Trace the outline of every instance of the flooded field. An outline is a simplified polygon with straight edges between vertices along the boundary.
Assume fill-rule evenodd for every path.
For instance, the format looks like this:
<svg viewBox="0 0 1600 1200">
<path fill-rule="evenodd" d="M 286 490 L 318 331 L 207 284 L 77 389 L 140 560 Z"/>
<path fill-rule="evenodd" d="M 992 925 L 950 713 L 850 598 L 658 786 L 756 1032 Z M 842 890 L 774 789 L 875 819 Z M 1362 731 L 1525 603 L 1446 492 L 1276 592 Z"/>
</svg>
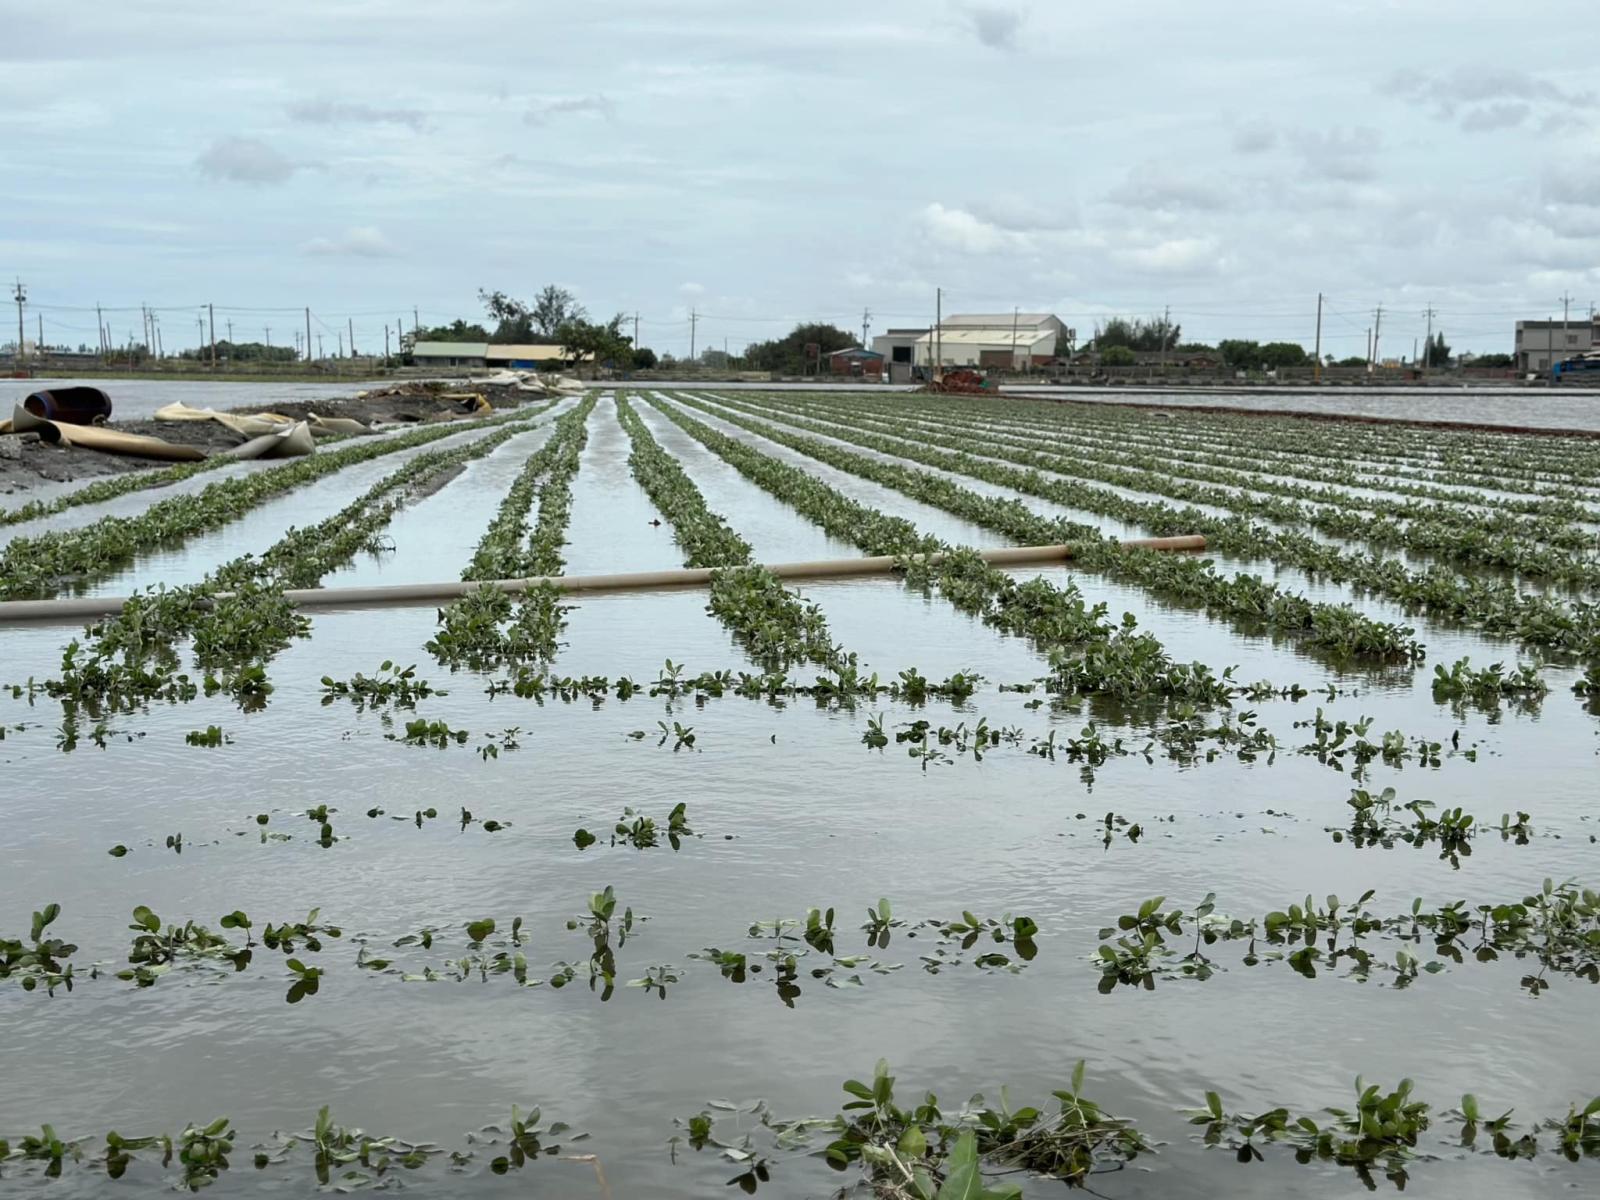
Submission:
<svg viewBox="0 0 1600 1200">
<path fill-rule="evenodd" d="M 226 409 L 253 405 L 269 412 L 273 404 L 309 402 L 352 396 L 379 383 L 350 379 L 319 382 L 215 382 L 203 380 L 116 379 L 100 378 L 5 380 L 0 388 L 0 410 L 9 415 L 14 405 L 34 391 L 82 384 L 102 389 L 112 398 L 114 419 L 119 421 L 146 418 L 165 405 L 180 401 L 192 407 Z"/>
<path fill-rule="evenodd" d="M 871 392 L 620 388 L 443 430 L 75 507 L 15 528 L 0 546 L 0 600 L 148 592 L 98 626 L 0 624 L 0 1193 L 91 1196 L 207 1185 L 218 1194 L 305 1195 L 332 1188 L 403 1187 L 424 1195 L 695 1196 L 941 1196 L 971 1158 L 990 1183 L 1044 1197 L 1071 1183 L 1108 1197 L 1532 1196 L 1593 1191 L 1600 1139 L 1600 1061 L 1587 1034 L 1599 1010 L 1600 662 L 1600 447 L 1578 441 Z M 668 569 L 718 567 L 711 588 L 568 597 L 548 587 L 416 607 L 289 610 L 282 589 Z M 900 554 L 895 576 L 784 585 L 757 563 Z M 999 569 L 956 549 L 1074 543 L 1071 564 Z M 1204 556 L 1125 549 L 1122 538 L 1205 533 Z"/>
</svg>

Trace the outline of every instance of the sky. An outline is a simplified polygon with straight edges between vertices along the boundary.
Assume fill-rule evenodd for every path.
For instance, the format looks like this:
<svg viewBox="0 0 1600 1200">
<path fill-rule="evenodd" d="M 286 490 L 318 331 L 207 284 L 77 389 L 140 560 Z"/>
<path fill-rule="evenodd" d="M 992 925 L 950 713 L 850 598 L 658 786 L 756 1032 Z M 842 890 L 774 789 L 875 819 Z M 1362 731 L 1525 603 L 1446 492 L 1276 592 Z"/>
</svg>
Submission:
<svg viewBox="0 0 1600 1200">
<path fill-rule="evenodd" d="M 811 319 L 874 332 L 931 323 L 938 287 L 947 312 L 1053 311 L 1085 340 L 1106 317 L 1172 314 L 1187 339 L 1314 340 L 1318 292 L 1323 293 L 1323 350 L 1360 356 L 1381 304 L 1382 355 L 1407 355 L 1432 318 L 1455 349 L 1510 352 L 1515 320 L 1587 313 L 1600 296 L 1600 88 L 1590 3 L 1410 0 L 1162 0 L 1090 5 L 1071 2 L 611 0 L 604 4 L 287 0 L 264 6 L 148 0 L 135 4 L 0 1 L 0 281 L 23 280 L 29 338 L 42 316 L 47 342 L 94 343 L 97 302 L 119 342 L 140 328 L 139 305 L 156 306 L 168 351 L 201 340 L 200 310 L 215 304 L 217 335 L 288 344 L 309 309 L 327 353 L 350 327 L 362 352 L 375 350 L 386 326 L 481 318 L 480 287 L 529 298 L 547 282 L 569 287 L 594 315 L 639 314 L 640 343 L 681 356 L 695 345 L 737 349 Z"/>
</svg>

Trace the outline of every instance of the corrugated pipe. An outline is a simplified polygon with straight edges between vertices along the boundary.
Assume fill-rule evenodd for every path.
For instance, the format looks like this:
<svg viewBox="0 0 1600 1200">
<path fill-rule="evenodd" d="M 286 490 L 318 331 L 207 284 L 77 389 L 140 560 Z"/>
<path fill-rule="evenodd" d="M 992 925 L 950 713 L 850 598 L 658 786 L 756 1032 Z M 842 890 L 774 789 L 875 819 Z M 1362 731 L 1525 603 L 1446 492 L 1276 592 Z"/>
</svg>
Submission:
<svg viewBox="0 0 1600 1200">
<path fill-rule="evenodd" d="M 602 594 L 706 587 L 716 569 L 684 568 L 644 572 L 544 577 L 491 581 L 454 581 L 382 586 L 288 590 L 284 595 L 299 608 L 359 608 L 430 605 L 448 602 L 487 586 L 514 594 L 549 583 L 566 594 Z M 119 613 L 128 597 L 90 597 L 0 602 L 0 625 L 16 623 L 70 623 Z M 779 579 L 801 581 L 891 574 L 901 560 L 893 555 L 765 565 Z M 1074 557 L 1075 547 L 1069 544 L 991 549 L 979 552 L 984 561 L 994 566 L 1031 565 L 1064 562 Z M 1123 547 L 1165 551 L 1203 551 L 1207 545 L 1203 534 L 1124 541 Z M 936 563 L 945 556 L 935 553 L 929 560 Z"/>
</svg>

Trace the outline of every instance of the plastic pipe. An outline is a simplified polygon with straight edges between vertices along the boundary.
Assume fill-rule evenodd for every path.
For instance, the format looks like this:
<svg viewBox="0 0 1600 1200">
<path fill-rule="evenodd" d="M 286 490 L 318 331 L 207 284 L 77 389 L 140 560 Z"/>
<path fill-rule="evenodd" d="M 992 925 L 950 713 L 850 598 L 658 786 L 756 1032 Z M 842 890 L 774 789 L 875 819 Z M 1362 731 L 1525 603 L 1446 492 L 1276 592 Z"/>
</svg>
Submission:
<svg viewBox="0 0 1600 1200">
<path fill-rule="evenodd" d="M 428 605 L 451 601 L 488 586 L 513 594 L 549 584 L 564 594 L 601 594 L 705 587 L 719 568 L 685 568 L 645 572 L 545 577 L 491 581 L 455 581 L 364 587 L 288 590 L 283 594 L 299 608 L 357 608 Z M 128 597 L 86 597 L 0 602 L 0 625 L 26 622 L 67 623 L 119 613 Z M 893 555 L 764 565 L 778 578 L 788 580 L 815 580 L 891 574 L 901 560 Z M 1029 565 L 1064 562 L 1075 556 L 1075 547 L 1067 543 L 1041 546 L 1000 548 L 978 552 L 984 561 L 994 566 Z M 1204 551 L 1207 539 L 1201 534 L 1123 541 L 1124 548 L 1171 552 Z M 927 560 L 937 564 L 945 555 L 937 553 Z"/>
</svg>

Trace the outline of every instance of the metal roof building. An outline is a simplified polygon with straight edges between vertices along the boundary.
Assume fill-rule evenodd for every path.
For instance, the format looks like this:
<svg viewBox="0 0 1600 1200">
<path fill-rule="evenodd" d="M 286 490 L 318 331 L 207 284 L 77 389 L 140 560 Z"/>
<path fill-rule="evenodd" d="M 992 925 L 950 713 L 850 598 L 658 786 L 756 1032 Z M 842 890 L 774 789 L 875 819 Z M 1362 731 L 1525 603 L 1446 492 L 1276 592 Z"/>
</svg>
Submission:
<svg viewBox="0 0 1600 1200">
<path fill-rule="evenodd" d="M 563 347 L 555 343 L 523 344 L 491 344 L 486 347 L 488 365 L 532 369 L 551 363 L 566 363 L 568 359 Z M 583 356 L 583 361 L 592 360 L 592 354 Z"/>
<path fill-rule="evenodd" d="M 941 366 L 1024 366 L 1036 360 L 1052 358 L 1073 341 L 1073 334 L 1055 315 L 1044 313 L 1008 313 L 1004 314 L 959 314 L 943 318 L 939 325 L 917 337 L 914 348 L 914 363 L 923 366 L 934 364 L 936 355 Z"/>
<path fill-rule="evenodd" d="M 446 342 L 418 342 L 412 347 L 412 359 L 420 365 L 462 367 L 486 367 L 489 348 L 488 343 Z"/>
</svg>

